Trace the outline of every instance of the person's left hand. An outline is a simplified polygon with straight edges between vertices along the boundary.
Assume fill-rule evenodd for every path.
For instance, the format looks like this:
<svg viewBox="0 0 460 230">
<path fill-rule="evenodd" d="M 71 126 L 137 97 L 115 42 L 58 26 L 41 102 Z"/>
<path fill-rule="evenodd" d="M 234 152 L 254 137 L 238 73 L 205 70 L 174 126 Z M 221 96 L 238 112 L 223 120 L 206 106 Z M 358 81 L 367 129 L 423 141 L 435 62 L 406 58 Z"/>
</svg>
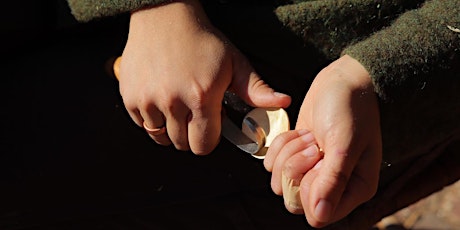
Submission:
<svg viewBox="0 0 460 230">
<path fill-rule="evenodd" d="M 331 64 L 320 72 L 314 80 L 302 104 L 296 125 L 296 130 L 287 132 L 278 136 L 272 143 L 263 162 L 267 170 L 272 172 L 272 190 L 279 195 L 284 195 L 287 209 L 293 213 L 304 213 L 310 225 L 314 227 L 323 227 L 343 218 L 359 205 L 371 198 L 377 190 L 381 160 L 382 148 L 378 103 L 369 74 L 359 62 L 349 56 L 345 55 Z"/>
</svg>

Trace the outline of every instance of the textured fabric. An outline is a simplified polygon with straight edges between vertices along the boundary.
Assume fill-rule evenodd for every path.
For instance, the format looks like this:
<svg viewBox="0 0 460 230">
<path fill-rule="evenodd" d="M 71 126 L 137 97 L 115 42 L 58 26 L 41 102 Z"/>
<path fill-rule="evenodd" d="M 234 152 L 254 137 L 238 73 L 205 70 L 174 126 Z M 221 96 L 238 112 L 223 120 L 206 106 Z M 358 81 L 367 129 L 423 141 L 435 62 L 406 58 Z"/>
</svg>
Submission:
<svg viewBox="0 0 460 230">
<path fill-rule="evenodd" d="M 78 21 L 86 22 L 96 18 L 111 16 L 136 10 L 145 7 L 159 4 L 164 3 L 171 2 L 171 0 L 135 0 L 131 1 L 123 0 L 68 0 L 69 5 L 72 9 L 72 13 Z"/>
<path fill-rule="evenodd" d="M 332 59 L 337 58 L 344 47 L 351 42 L 363 39 L 372 33 L 381 29 L 382 27 L 390 25 L 391 21 L 404 11 L 415 8 L 419 4 L 420 0 L 387 0 L 383 1 L 367 0 L 344 0 L 340 1 L 328 0 L 320 0 L 318 1 L 309 1 L 278 7 L 275 11 L 276 15 L 283 24 L 305 40 L 317 46 L 327 56 Z"/>
<path fill-rule="evenodd" d="M 460 50 L 460 34 L 448 28 L 460 28 L 460 0 L 450 0 L 428 1 L 425 5 L 418 1 L 397 0 L 387 1 L 352 0 L 341 1 L 322 0 L 281 7 L 276 10 L 277 15 L 284 24 L 306 40 L 316 45 L 330 58 L 337 58 L 339 53 L 348 54 L 362 63 L 371 74 L 377 92 L 381 98 L 386 100 L 391 99 L 401 90 L 408 90 L 404 87 L 399 87 L 404 81 L 411 80 L 415 81 L 409 87 L 416 88 L 426 80 L 417 77 L 427 73 L 438 67 L 449 65 L 452 55 Z M 352 43 L 356 44 L 342 52 L 343 48 Z"/>
<path fill-rule="evenodd" d="M 421 87 L 427 82 L 427 75 L 439 68 L 449 68 L 453 62 L 452 57 L 460 52 L 460 31 L 457 31 L 453 28 L 460 28 L 460 1 L 456 0 L 441 0 L 439 1 L 429 1 L 424 6 L 419 9 L 410 11 L 404 14 L 395 21 L 392 26 L 376 33 L 369 38 L 346 49 L 344 53 L 351 55 L 363 64 L 370 72 L 377 90 L 381 97 L 385 99 L 395 99 L 400 95 L 401 88 L 408 89 L 400 86 L 409 85 L 411 90 Z"/>
<path fill-rule="evenodd" d="M 399 95 L 403 85 L 413 89 L 426 82 L 422 76 L 437 68 L 449 66 L 452 56 L 460 50 L 460 33 L 454 29 L 460 27 L 460 0 L 445 0 L 429 1 L 425 4 L 420 0 L 393 0 L 385 1 L 363 0 L 320 0 L 318 1 L 296 1 L 297 3 L 278 7 L 275 12 L 280 22 L 307 42 L 314 44 L 327 58 L 334 59 L 343 54 L 348 54 L 361 62 L 371 74 L 377 92 L 382 99 L 390 100 Z M 75 17 L 81 21 L 87 21 L 95 18 L 114 15 L 152 5 L 168 2 L 159 0 L 141 1 L 104 1 L 68 0 L 69 4 Z M 412 82 L 404 84 L 407 80 Z M 351 44 L 355 44 L 347 48 Z"/>
</svg>

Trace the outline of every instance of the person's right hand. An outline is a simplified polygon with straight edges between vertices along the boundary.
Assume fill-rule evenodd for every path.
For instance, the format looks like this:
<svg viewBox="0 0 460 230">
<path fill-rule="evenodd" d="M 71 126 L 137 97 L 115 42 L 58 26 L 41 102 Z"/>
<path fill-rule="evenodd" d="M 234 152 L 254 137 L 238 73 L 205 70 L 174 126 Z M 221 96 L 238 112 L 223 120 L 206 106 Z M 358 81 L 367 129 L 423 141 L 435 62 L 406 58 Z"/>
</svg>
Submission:
<svg viewBox="0 0 460 230">
<path fill-rule="evenodd" d="M 222 101 L 226 90 L 232 90 L 248 104 L 255 107 L 287 107 L 290 103 L 290 97 L 276 92 L 261 80 L 247 60 L 209 21 L 198 0 L 182 0 L 140 10 L 132 13 L 131 17 L 128 40 L 123 53 L 119 71 L 120 91 L 126 108 L 134 122 L 138 125 L 147 129 L 153 129 L 166 126 L 167 133 L 149 132 L 151 138 L 161 145 L 168 145 L 172 143 L 178 150 L 190 150 L 196 154 L 207 154 L 215 148 L 220 138 Z"/>
<path fill-rule="evenodd" d="M 319 72 L 315 78 L 305 98 L 298 115 L 295 131 L 290 131 L 280 135 L 273 141 L 267 153 L 264 163 L 267 170 L 272 172 L 271 186 L 275 194 L 284 195 L 287 209 L 294 213 L 304 213 L 310 225 L 314 227 L 323 227 L 344 218 L 359 205 L 371 198 L 377 190 L 382 153 L 382 146 L 378 100 L 368 72 L 359 62 L 350 56 L 344 55 Z"/>
</svg>

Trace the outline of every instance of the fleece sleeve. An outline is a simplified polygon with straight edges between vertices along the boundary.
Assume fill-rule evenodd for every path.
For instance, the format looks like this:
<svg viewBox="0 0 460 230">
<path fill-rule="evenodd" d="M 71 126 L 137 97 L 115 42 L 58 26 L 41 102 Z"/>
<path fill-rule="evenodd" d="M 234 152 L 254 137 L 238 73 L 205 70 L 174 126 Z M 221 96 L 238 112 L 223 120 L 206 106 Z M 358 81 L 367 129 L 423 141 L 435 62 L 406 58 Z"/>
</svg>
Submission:
<svg viewBox="0 0 460 230">
<path fill-rule="evenodd" d="M 128 12 L 145 7 L 150 6 L 171 2 L 171 0 L 68 0 L 69 7 L 70 7 L 73 15 L 78 21 L 82 22 L 86 22 L 94 19 L 103 17 L 112 16 L 119 14 Z"/>
<path fill-rule="evenodd" d="M 411 9 L 417 8 L 420 0 L 327 0 L 305 1 L 303 2 L 281 6 L 276 8 L 275 13 L 280 22 L 289 29 L 306 42 L 316 47 L 327 58 L 332 60 L 338 58 L 345 47 L 352 43 L 366 38 L 371 34 L 389 25 L 398 15 Z"/>
<path fill-rule="evenodd" d="M 449 68 L 460 55 L 460 0 L 433 0 L 425 2 L 420 8 L 409 11 L 403 14 L 390 26 L 375 33 L 366 39 L 346 48 L 342 54 L 347 54 L 353 57 L 363 64 L 370 74 L 377 92 L 383 100 L 392 100 L 401 95 L 402 90 L 407 90 L 413 87 L 423 86 L 428 77 L 435 77 L 433 72 L 442 68 Z"/>
</svg>

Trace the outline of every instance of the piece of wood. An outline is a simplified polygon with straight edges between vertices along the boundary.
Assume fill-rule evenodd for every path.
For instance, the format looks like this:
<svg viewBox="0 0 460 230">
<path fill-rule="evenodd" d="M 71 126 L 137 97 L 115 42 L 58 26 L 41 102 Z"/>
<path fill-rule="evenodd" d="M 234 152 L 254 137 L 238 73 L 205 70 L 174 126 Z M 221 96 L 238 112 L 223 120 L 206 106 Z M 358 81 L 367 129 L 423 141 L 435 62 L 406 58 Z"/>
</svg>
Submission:
<svg viewBox="0 0 460 230">
<path fill-rule="evenodd" d="M 258 153 L 252 155 L 259 159 L 264 159 L 266 152 L 273 141 L 278 135 L 289 130 L 290 129 L 290 125 L 288 116 L 285 110 L 281 108 L 255 108 L 246 115 L 244 119 L 251 118 L 255 121 L 257 125 L 261 128 L 265 134 L 265 142 L 264 147 L 261 148 Z M 261 139 L 255 135 L 259 135 L 254 132 L 243 122 L 242 128 L 242 132 L 250 138 L 255 141 Z"/>
</svg>

